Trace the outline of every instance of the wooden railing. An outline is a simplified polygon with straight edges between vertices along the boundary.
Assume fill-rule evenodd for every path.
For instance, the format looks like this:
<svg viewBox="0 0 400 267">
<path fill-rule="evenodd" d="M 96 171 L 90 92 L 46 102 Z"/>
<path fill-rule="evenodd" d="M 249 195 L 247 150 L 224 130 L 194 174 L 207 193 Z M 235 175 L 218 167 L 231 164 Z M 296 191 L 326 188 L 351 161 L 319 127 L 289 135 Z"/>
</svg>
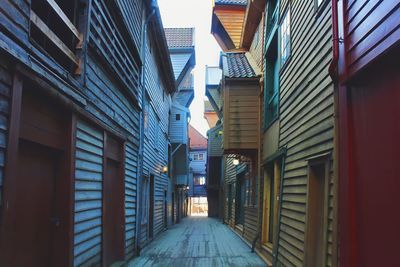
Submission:
<svg viewBox="0 0 400 267">
<path fill-rule="evenodd" d="M 49 27 L 32 9 L 30 12 L 30 20 L 50 41 L 64 54 L 73 62 L 76 66 L 75 74 L 80 74 L 81 70 L 80 65 L 81 65 L 80 58 L 76 56 L 76 53 L 71 50 Z M 78 44 L 76 45 L 76 49 L 81 49 L 83 44 L 83 34 L 79 32 L 79 31 L 75 26 L 70 20 L 60 7 L 54 0 L 46 0 L 49 5 L 67 27 L 75 36 L 78 40 Z"/>
</svg>

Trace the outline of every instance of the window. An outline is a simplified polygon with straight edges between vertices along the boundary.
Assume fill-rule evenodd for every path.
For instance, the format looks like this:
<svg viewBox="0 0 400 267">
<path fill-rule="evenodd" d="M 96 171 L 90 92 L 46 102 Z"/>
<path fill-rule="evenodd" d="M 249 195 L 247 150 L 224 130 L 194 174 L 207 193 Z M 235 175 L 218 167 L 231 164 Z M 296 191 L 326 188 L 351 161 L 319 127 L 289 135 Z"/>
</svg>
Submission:
<svg viewBox="0 0 400 267">
<path fill-rule="evenodd" d="M 64 68 L 75 74 L 80 74 L 80 59 L 78 54 L 81 49 L 83 40 L 83 36 L 79 29 L 79 20 L 85 12 L 85 8 L 79 5 L 77 1 L 45 0 L 32 0 L 31 4 L 30 19 L 31 23 L 30 30 L 30 39 L 36 44 Z"/>
<path fill-rule="evenodd" d="M 202 153 L 195 153 L 197 154 L 193 154 L 193 160 L 196 161 L 200 160 L 204 160 L 204 154 Z"/>
<path fill-rule="evenodd" d="M 280 27 L 281 47 L 280 51 L 281 55 L 281 66 L 284 66 L 288 59 L 290 55 L 291 51 L 290 29 L 290 28 L 290 6 L 285 14 L 284 18 Z"/>
<path fill-rule="evenodd" d="M 180 114 L 176 114 L 175 118 L 176 116 L 176 121 L 179 121 L 181 119 L 181 115 Z"/>
<path fill-rule="evenodd" d="M 204 154 L 200 153 L 199 156 L 199 160 L 204 160 Z"/>
<path fill-rule="evenodd" d="M 197 161 L 199 159 L 198 154 L 194 154 L 193 157 L 194 160 Z"/>
<path fill-rule="evenodd" d="M 270 46 L 268 48 L 265 58 L 265 62 L 264 97 L 264 129 L 268 128 L 279 115 L 279 73 L 280 67 L 278 59 L 278 43 L 277 34 L 275 34 L 272 41 Z"/>
<path fill-rule="evenodd" d="M 197 176 L 199 177 L 194 177 L 194 185 L 205 185 L 206 181 L 204 176 Z"/>
<path fill-rule="evenodd" d="M 270 162 L 266 165 L 264 169 L 264 184 L 263 213 L 263 220 L 262 243 L 265 244 L 273 244 L 276 240 L 275 234 L 276 232 L 276 227 L 278 223 L 278 219 L 279 197 L 280 184 L 281 168 L 281 159 Z M 273 246 L 268 246 L 271 248 Z"/>
</svg>

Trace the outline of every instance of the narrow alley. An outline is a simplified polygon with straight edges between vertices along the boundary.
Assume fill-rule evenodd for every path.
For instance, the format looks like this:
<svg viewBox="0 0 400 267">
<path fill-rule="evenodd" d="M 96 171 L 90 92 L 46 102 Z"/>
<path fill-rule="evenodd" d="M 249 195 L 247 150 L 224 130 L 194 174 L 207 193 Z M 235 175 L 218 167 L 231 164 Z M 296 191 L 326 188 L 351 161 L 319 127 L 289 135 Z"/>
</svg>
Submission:
<svg viewBox="0 0 400 267">
<path fill-rule="evenodd" d="M 195 267 L 244 266 L 309 267 L 399 267 L 400 215 L 399 211 L 400 174 L 400 0 L 375 1 L 357 0 L 0 0 L 0 267 L 137 267 L 148 266 Z"/>
<path fill-rule="evenodd" d="M 264 262 L 258 257 L 256 253 L 252 253 L 251 250 L 238 236 L 219 220 L 207 217 L 193 217 L 184 218 L 181 223 L 175 225 L 163 233 L 142 251 L 140 256 L 136 258 L 128 264 L 129 267 L 140 266 L 166 266 L 202 266 L 206 267 L 217 266 L 238 266 L 242 267 L 249 266 L 266 266 Z"/>
</svg>

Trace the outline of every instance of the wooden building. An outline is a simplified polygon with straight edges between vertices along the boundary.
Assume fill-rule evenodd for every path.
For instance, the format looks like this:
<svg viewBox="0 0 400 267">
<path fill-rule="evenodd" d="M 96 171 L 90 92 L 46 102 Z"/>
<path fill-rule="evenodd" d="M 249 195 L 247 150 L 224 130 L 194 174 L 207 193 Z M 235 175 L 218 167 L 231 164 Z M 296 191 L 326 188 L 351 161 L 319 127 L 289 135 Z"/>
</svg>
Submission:
<svg viewBox="0 0 400 267">
<path fill-rule="evenodd" d="M 211 128 L 207 131 L 207 137 L 208 141 L 207 148 L 207 190 L 208 212 L 208 217 L 217 217 L 222 219 L 223 209 L 223 170 L 223 159 L 222 140 L 223 126 L 221 121 L 222 117 L 222 99 L 220 83 L 222 76 L 222 72 L 218 66 L 206 66 L 206 75 L 205 80 L 206 84 L 205 93 L 209 101 L 205 101 L 204 116 Z"/>
<path fill-rule="evenodd" d="M 339 213 L 339 266 L 398 266 L 397 253 L 400 217 L 398 213 L 398 196 L 400 192 L 400 172 L 398 151 L 400 128 L 399 122 L 400 82 L 399 70 L 400 48 L 400 2 L 396 0 L 379 2 L 347 1 L 333 1 L 332 8 L 333 37 L 335 41 L 333 47 L 333 59 L 330 70 L 336 86 L 339 128 L 339 187 L 338 191 Z"/>
<path fill-rule="evenodd" d="M 189 189 L 189 197 L 207 197 L 206 182 L 206 174 L 207 152 L 207 138 L 205 137 L 197 130 L 191 125 L 189 125 L 189 131 L 190 145 L 189 156 L 190 162 L 189 166 L 190 170 Z"/>
<path fill-rule="evenodd" d="M 167 192 L 170 188 L 168 175 L 161 170 L 168 162 L 168 133 L 171 96 L 176 87 L 159 11 L 150 1 L 106 1 L 102 0 L 52 1 L 33 0 L 29 1 L 3 0 L 0 5 L 0 187 L 1 194 L 0 211 L 0 266 L 106 266 L 132 258 L 141 246 L 167 226 Z"/>
<path fill-rule="evenodd" d="M 172 106 L 170 114 L 170 124 L 169 133 L 173 158 L 172 159 L 171 173 L 174 186 L 174 203 L 173 218 L 174 222 L 178 222 L 187 214 L 188 206 L 188 189 L 190 177 L 189 162 L 189 123 L 190 114 L 189 107 L 194 97 L 194 84 L 192 71 L 195 65 L 194 28 L 166 28 L 165 31 L 174 72 L 175 82 L 178 89 L 173 95 L 172 102 Z"/>
<path fill-rule="evenodd" d="M 220 113 L 221 119 L 222 131 L 220 131 L 222 139 L 223 164 L 219 166 L 210 166 L 209 174 L 218 172 L 219 168 L 223 167 L 223 209 L 222 214 L 223 220 L 249 244 L 256 241 L 258 234 L 258 216 L 259 210 L 257 189 L 258 179 L 258 161 L 260 132 L 259 125 L 259 102 L 261 70 L 254 57 L 248 50 L 242 47 L 243 31 L 246 22 L 248 1 L 234 0 L 220 0 L 214 2 L 212 21 L 212 32 L 224 52 L 220 56 L 220 67 L 222 71 L 220 86 L 206 91 L 210 101 L 215 107 L 215 112 Z M 219 109 L 215 99 L 219 94 L 222 100 L 221 109 Z M 256 39 L 261 43 L 263 40 Z"/>
</svg>

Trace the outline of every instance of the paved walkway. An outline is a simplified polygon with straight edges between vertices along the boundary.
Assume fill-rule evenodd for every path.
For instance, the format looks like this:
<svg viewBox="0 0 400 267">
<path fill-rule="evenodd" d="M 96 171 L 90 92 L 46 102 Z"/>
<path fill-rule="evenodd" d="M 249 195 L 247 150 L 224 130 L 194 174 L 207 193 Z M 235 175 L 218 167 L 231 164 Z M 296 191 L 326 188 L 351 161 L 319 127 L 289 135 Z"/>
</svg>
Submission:
<svg viewBox="0 0 400 267">
<path fill-rule="evenodd" d="M 198 267 L 202 266 L 206 267 L 233 266 L 241 267 L 248 266 L 266 266 L 262 260 L 255 253 L 251 253 L 250 248 L 234 233 L 225 225 L 218 220 L 206 217 L 187 217 L 179 224 L 175 225 L 163 233 L 146 247 L 141 251 L 141 256 L 129 262 L 128 267 L 141 266 L 147 266 Z"/>
</svg>

